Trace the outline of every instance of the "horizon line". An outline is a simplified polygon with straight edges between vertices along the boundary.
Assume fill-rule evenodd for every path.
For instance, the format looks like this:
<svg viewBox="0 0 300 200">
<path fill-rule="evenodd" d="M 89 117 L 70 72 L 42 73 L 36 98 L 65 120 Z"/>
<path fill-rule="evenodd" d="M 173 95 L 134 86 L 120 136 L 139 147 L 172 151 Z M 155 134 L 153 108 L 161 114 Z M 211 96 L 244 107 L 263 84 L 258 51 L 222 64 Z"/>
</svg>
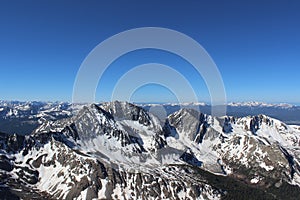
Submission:
<svg viewBox="0 0 300 200">
<path fill-rule="evenodd" d="M 122 102 L 126 102 L 134 104 L 149 104 L 162 105 L 171 104 L 175 105 L 190 104 L 198 104 L 198 106 L 207 106 L 211 106 L 211 103 L 205 101 L 191 102 L 156 102 L 152 101 L 146 102 L 140 101 L 134 102 L 136 101 L 123 101 L 121 100 L 103 101 L 88 102 L 72 103 L 71 101 L 57 100 L 54 101 L 50 100 L 6 100 L 0 99 L 0 103 L 5 102 L 10 103 L 8 102 L 27 103 L 33 102 L 44 103 L 60 103 L 79 104 L 84 104 L 101 103 L 118 101 Z M 262 105 L 268 106 L 273 105 L 281 106 L 286 105 L 299 107 L 300 105 L 300 101 L 299 103 L 295 102 L 275 102 L 255 101 L 231 101 L 224 104 L 227 106 L 234 106 L 234 104 L 241 104 L 238 106 L 246 106 L 246 104 L 250 104 L 249 106 L 252 104 L 257 104 L 257 106 Z M 223 106 L 221 105 L 214 105 L 217 106 Z"/>
</svg>

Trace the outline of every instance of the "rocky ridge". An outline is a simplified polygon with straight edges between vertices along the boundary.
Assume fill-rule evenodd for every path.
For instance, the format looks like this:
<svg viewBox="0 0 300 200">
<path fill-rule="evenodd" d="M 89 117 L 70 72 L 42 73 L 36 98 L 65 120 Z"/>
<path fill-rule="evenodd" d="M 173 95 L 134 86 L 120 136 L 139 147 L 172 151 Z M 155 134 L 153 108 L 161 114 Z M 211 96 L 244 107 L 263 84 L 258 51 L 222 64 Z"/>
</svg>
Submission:
<svg viewBox="0 0 300 200">
<path fill-rule="evenodd" d="M 289 126 L 275 119 L 262 115 L 250 117 L 236 118 L 227 116 L 218 118 L 203 114 L 191 109 L 182 109 L 170 115 L 163 124 L 154 116 L 138 106 L 124 102 L 115 102 L 85 106 L 73 117 L 55 121 L 46 121 L 30 135 L 25 136 L 1 134 L 0 141 L 0 161 L 1 191 L 9 192 L 13 197 L 27 199 L 31 198 L 80 199 L 108 199 L 224 199 L 238 195 L 224 184 L 233 181 L 236 187 L 255 192 L 267 199 L 280 199 L 281 188 L 292 190 L 287 196 L 296 199 L 300 184 L 299 149 L 300 132 L 297 126 Z"/>
</svg>

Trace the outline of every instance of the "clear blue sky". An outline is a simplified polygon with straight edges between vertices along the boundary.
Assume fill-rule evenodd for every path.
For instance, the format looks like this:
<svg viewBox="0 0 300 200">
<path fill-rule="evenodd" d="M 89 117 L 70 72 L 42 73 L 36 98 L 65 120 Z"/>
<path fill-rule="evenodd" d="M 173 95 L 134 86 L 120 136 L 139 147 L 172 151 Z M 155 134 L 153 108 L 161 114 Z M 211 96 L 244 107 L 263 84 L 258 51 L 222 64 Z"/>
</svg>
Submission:
<svg viewBox="0 0 300 200">
<path fill-rule="evenodd" d="M 71 101 L 73 86 L 77 71 L 84 59 L 91 50 L 102 41 L 115 34 L 128 29 L 151 26 L 169 28 L 182 32 L 198 41 L 207 51 L 216 63 L 222 75 L 227 95 L 228 101 L 255 101 L 300 103 L 300 2 L 279 0 L 275 1 L 148 1 L 27 1 L 1 0 L 0 5 L 0 99 L 9 100 L 30 100 Z M 141 50 L 121 57 L 115 61 L 106 73 L 97 90 L 97 100 L 108 100 L 109 93 L 120 76 L 135 65 L 151 62 L 156 62 L 172 66 L 186 76 L 197 90 L 200 101 L 209 101 L 208 91 L 201 77 L 195 76 L 190 65 L 175 55 L 155 50 Z M 133 101 L 174 101 L 174 96 L 168 89 L 153 85 L 140 88 L 134 95 Z"/>
</svg>

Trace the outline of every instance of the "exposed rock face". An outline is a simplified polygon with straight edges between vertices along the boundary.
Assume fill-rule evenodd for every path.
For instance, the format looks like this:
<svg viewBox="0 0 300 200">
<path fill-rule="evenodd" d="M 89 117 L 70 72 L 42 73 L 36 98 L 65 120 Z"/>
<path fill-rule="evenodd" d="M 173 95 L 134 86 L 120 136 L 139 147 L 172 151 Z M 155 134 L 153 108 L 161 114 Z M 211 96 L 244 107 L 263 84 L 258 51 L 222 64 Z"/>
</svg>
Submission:
<svg viewBox="0 0 300 200">
<path fill-rule="evenodd" d="M 201 161 L 198 160 L 194 154 L 190 149 L 186 150 L 180 157 L 180 159 L 194 166 L 200 166 L 202 165 Z"/>
<path fill-rule="evenodd" d="M 253 191 L 264 199 L 281 198 L 281 188 L 287 187 L 291 192 L 289 197 L 300 191 L 299 143 L 300 133 L 297 127 L 290 127 L 276 120 L 263 115 L 243 118 L 223 117 L 217 118 L 206 115 L 190 109 L 183 109 L 169 115 L 163 127 L 156 117 L 135 105 L 124 102 L 112 102 L 98 105 L 94 104 L 84 107 L 73 117 L 56 121 L 46 121 L 30 135 L 24 136 L 0 134 L 0 194 L 7 193 L 13 198 L 36 199 L 43 197 L 43 199 L 175 199 L 214 199 L 227 198 L 236 199 L 238 194 L 231 187 L 243 188 L 243 191 Z M 254 190 L 253 185 L 263 189 Z M 249 126 L 245 131 L 245 124 Z M 212 173 L 226 175 L 219 176 Z M 274 186 L 279 189 L 273 191 Z"/>
<path fill-rule="evenodd" d="M 110 113 L 112 115 L 117 119 L 123 119 L 137 121 L 141 124 L 148 126 L 151 122 L 150 116 L 147 114 L 145 110 L 140 107 L 136 106 L 136 105 L 125 102 L 113 101 L 115 102 L 111 102 L 102 104 L 103 109 Z"/>
<path fill-rule="evenodd" d="M 229 117 L 225 117 L 223 126 L 222 130 L 224 133 L 228 133 L 232 132 L 232 128 L 231 123 L 232 122 L 235 120 L 231 120 Z"/>
<path fill-rule="evenodd" d="M 194 141 L 197 143 L 201 143 L 206 132 L 208 127 L 207 116 L 202 113 L 197 112 L 196 110 L 190 109 L 183 109 L 179 111 L 172 114 L 168 117 L 168 120 L 171 126 L 175 127 L 177 132 L 182 133 L 179 137 L 185 137 L 192 141 Z"/>
<path fill-rule="evenodd" d="M 0 148 L 2 149 L 6 149 L 6 151 L 14 153 L 15 152 L 16 152 L 22 148 L 23 148 L 24 144 L 23 145 L 25 136 L 18 135 L 16 134 L 11 134 L 13 135 L 8 134 L 0 133 Z"/>
<path fill-rule="evenodd" d="M 0 169 L 6 171 L 10 172 L 11 171 L 13 170 L 13 165 L 8 157 L 4 155 L 1 155 L 0 158 Z"/>
<path fill-rule="evenodd" d="M 248 127 L 250 127 L 250 131 L 254 134 L 256 134 L 256 132 L 259 128 L 259 124 L 261 123 L 261 119 L 257 116 L 256 116 L 252 118 L 250 122 L 250 126 Z"/>
</svg>

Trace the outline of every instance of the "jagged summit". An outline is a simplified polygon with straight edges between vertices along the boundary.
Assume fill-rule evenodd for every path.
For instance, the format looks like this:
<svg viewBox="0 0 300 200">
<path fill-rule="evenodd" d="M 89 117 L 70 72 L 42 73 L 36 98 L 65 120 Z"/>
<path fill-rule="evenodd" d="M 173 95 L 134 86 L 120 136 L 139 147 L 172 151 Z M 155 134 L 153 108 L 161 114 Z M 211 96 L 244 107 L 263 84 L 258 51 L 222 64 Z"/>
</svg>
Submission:
<svg viewBox="0 0 300 200">
<path fill-rule="evenodd" d="M 219 199 L 231 195 L 236 198 L 234 191 L 228 187 L 227 181 L 233 181 L 236 186 L 253 191 L 253 186 L 264 189 L 253 192 L 270 200 L 275 197 L 280 199 L 284 189 L 288 188 L 291 192 L 287 197 L 298 194 L 300 182 L 299 148 L 300 130 L 299 126 L 289 126 L 280 121 L 264 115 L 241 117 L 226 116 L 222 117 L 215 117 L 190 109 L 181 109 L 168 116 L 163 126 L 154 115 L 140 107 L 126 102 L 115 101 L 106 103 L 86 105 L 79 110 L 76 115 L 58 120 L 45 120 L 32 134 L 25 136 L 0 134 L 0 169 L 1 185 L 13 194 L 25 198 L 38 198 L 42 196 L 47 199 L 94 199 L 122 199 L 161 199 Z M 246 186 L 238 186 L 242 180 Z M 222 181 L 218 183 L 214 182 L 215 178 Z M 22 195 L 19 191 L 25 191 Z"/>
<path fill-rule="evenodd" d="M 66 102 L 42 102 L 36 101 L 30 102 L 8 101 L 0 101 L 0 131 L 12 134 L 16 133 L 25 135 L 30 133 L 44 122 L 47 121 L 55 121 L 72 117 L 84 106 L 88 106 L 88 104 L 73 104 Z M 286 123 L 295 125 L 300 124 L 299 116 L 300 114 L 300 107 L 298 106 L 286 104 L 271 104 L 251 102 L 249 103 L 229 103 L 227 106 L 227 113 L 232 116 L 243 117 L 250 115 L 258 115 L 262 113 L 274 117 Z M 169 115 L 183 108 L 191 108 L 199 110 L 205 114 L 210 114 L 211 110 L 211 106 L 209 104 L 199 103 L 174 103 L 170 104 L 139 104 L 139 107 L 143 108 L 144 111 L 153 111 L 158 110 L 158 116 L 162 121 Z M 107 104 L 117 104 L 117 101 L 113 103 L 104 103 Z M 128 104 L 124 102 L 119 102 L 119 104 Z M 147 121 L 147 119 L 140 119 L 143 120 Z"/>
<path fill-rule="evenodd" d="M 133 104 L 126 102 L 115 101 L 113 102 L 109 102 L 101 104 L 101 107 L 111 114 L 116 118 L 121 120 L 122 119 L 137 121 L 142 124 L 147 125 L 149 125 L 151 120 L 150 117 L 146 111 L 140 107 L 137 106 Z"/>
</svg>

